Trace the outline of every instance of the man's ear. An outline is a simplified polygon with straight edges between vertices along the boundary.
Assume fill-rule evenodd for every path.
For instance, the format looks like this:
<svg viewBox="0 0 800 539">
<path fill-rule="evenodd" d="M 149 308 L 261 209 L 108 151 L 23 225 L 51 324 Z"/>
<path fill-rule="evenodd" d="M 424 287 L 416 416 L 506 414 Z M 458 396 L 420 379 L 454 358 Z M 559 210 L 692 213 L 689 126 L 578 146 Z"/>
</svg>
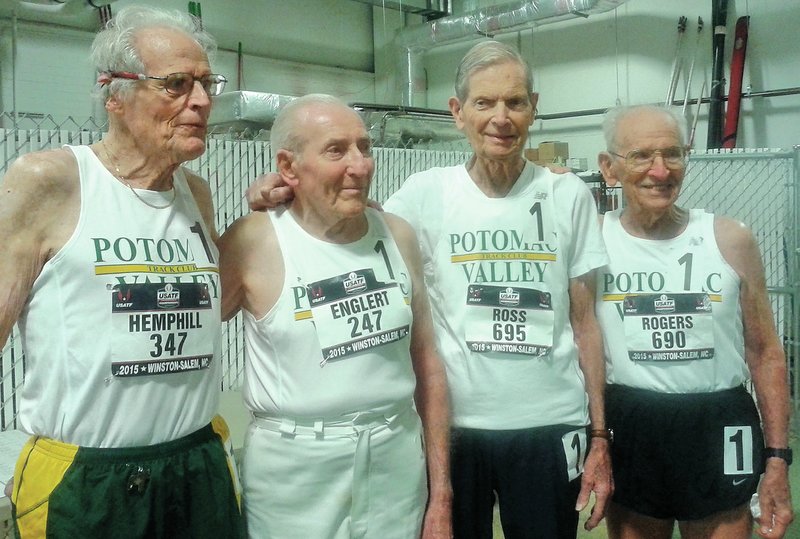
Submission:
<svg viewBox="0 0 800 539">
<path fill-rule="evenodd" d="M 612 156 L 606 151 L 598 153 L 598 163 L 600 170 L 607 185 L 612 187 L 616 186 L 619 181 L 612 167 Z"/>
<path fill-rule="evenodd" d="M 532 125 L 538 112 L 537 107 L 539 96 L 539 92 L 531 92 L 530 96 L 530 100 L 532 108 L 534 112 L 532 115 L 530 125 Z"/>
<path fill-rule="evenodd" d="M 448 101 L 449 108 L 454 119 L 457 128 L 462 130 L 464 123 L 461 117 L 462 105 L 457 97 L 453 96 Z"/>
<path fill-rule="evenodd" d="M 294 154 L 291 150 L 283 149 L 279 149 L 276 155 L 276 159 L 277 171 L 286 184 L 294 188 L 299 182 L 293 165 L 295 160 Z"/>
<path fill-rule="evenodd" d="M 123 103 L 121 99 L 115 94 L 110 96 L 105 100 L 104 107 L 108 113 L 116 113 L 121 111 L 123 107 Z"/>
</svg>

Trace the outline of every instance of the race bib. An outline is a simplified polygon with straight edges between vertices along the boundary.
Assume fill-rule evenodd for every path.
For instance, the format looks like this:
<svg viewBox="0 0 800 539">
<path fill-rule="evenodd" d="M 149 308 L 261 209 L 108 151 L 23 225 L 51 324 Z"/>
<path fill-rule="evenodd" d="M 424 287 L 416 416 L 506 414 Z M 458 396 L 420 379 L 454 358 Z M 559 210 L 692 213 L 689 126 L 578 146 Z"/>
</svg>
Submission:
<svg viewBox="0 0 800 539">
<path fill-rule="evenodd" d="M 623 302 L 624 325 L 629 358 L 633 361 L 677 361 L 710 359 L 714 357 L 713 312 L 710 299 L 707 293 L 676 293 L 674 294 L 650 294 L 626 296 Z"/>
<path fill-rule="evenodd" d="M 482 285 L 473 285 L 468 286 L 466 305 L 465 343 L 472 352 L 500 352 L 530 356 L 544 356 L 551 350 L 553 343 L 554 315 L 551 303 L 551 295 L 547 292 L 529 288 Z"/>
<path fill-rule="evenodd" d="M 219 316 L 215 316 L 207 284 L 203 283 L 135 283 L 115 286 L 111 292 L 111 332 L 113 336 L 111 374 L 116 377 L 125 377 L 168 374 L 207 369 L 213 358 L 213 339 L 209 338 L 209 328 L 214 328 L 220 324 Z"/>
<path fill-rule="evenodd" d="M 407 337 L 410 331 L 411 313 L 405 297 L 396 281 L 388 283 L 377 281 L 372 269 L 363 269 L 309 284 L 307 288 L 312 314 L 322 351 L 321 367 L 330 361 L 340 360 L 376 347 L 395 342 Z"/>
</svg>

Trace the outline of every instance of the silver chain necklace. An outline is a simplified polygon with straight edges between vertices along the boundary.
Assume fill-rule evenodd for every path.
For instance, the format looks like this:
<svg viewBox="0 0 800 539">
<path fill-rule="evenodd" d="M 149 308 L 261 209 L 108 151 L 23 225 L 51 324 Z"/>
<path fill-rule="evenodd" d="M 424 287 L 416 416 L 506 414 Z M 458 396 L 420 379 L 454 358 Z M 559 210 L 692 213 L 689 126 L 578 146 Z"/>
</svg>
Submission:
<svg viewBox="0 0 800 539">
<path fill-rule="evenodd" d="M 154 209 L 165 209 L 171 206 L 175 202 L 177 190 L 173 184 L 172 197 L 165 205 L 159 205 L 149 202 L 140 196 L 123 175 L 121 175 L 120 170 L 115 158 L 112 155 L 104 139 L 101 143 L 107 158 L 108 158 L 109 162 L 114 168 L 116 173 L 114 176 L 129 188 L 129 189 L 139 201 Z"/>
</svg>

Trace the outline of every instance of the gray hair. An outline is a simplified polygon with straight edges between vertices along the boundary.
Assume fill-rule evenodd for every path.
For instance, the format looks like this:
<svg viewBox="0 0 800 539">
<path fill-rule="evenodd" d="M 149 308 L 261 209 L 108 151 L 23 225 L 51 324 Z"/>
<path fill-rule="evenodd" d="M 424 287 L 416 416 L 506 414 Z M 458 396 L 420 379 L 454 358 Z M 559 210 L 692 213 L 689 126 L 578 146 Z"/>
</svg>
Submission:
<svg viewBox="0 0 800 539">
<path fill-rule="evenodd" d="M 297 124 L 299 113 L 309 106 L 320 104 L 335 105 L 350 109 L 345 102 L 331 95 L 319 93 L 305 95 L 290 101 L 281 108 L 270 130 L 270 142 L 273 153 L 278 150 L 283 149 L 298 153 L 302 151 L 307 140 L 303 136 L 302 130 Z"/>
<path fill-rule="evenodd" d="M 682 147 L 686 144 L 687 128 L 687 122 L 684 116 L 678 113 L 671 108 L 659 105 L 648 104 L 636 105 L 622 106 L 611 108 L 605 113 L 602 124 L 602 129 L 606 145 L 608 151 L 617 151 L 617 139 L 619 122 L 628 116 L 639 112 L 648 111 L 663 115 L 665 119 L 669 120 L 674 124 L 679 143 Z"/>
<path fill-rule="evenodd" d="M 526 81 L 526 87 L 528 95 L 533 94 L 533 77 L 531 67 L 518 51 L 507 45 L 497 41 L 492 40 L 480 42 L 473 46 L 464 56 L 457 69 L 455 83 L 455 93 L 460 102 L 464 102 L 469 95 L 469 78 L 476 72 L 491 66 L 506 62 L 514 62 L 523 67 Z"/>
<path fill-rule="evenodd" d="M 121 9 L 96 36 L 91 46 L 90 59 L 97 72 L 126 71 L 140 74 L 145 68 L 139 52 L 136 47 L 136 34 L 142 30 L 154 28 L 162 28 L 180 31 L 184 33 L 195 41 L 209 58 L 216 50 L 216 41 L 212 36 L 203 30 L 200 19 L 177 10 L 166 10 L 140 5 L 129 5 Z M 110 82 L 96 85 L 93 95 L 104 101 L 113 94 L 129 95 L 136 81 L 114 78 Z"/>
</svg>

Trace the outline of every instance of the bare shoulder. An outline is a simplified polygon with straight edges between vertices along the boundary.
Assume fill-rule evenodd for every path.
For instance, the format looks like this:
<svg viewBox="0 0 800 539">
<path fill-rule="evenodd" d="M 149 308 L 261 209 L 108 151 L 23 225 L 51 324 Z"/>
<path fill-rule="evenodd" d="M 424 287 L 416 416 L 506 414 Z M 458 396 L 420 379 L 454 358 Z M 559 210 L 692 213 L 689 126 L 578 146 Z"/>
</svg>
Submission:
<svg viewBox="0 0 800 539">
<path fill-rule="evenodd" d="M 0 220 L 4 230 L 17 228 L 29 235 L 36 234 L 41 241 L 45 237 L 50 242 L 50 248 L 58 248 L 61 240 L 73 230 L 79 214 L 80 206 L 80 186 L 77 162 L 71 152 L 65 149 L 56 149 L 25 154 L 12 163 L 0 185 Z"/>
<path fill-rule="evenodd" d="M 225 230 L 220 239 L 220 246 L 225 246 L 240 245 L 245 246 L 250 245 L 254 242 L 264 241 L 273 242 L 276 240 L 274 228 L 269 217 L 269 212 L 252 212 L 237 219 Z"/>
<path fill-rule="evenodd" d="M 218 242 L 221 259 L 225 266 L 235 265 L 235 271 L 244 273 L 257 272 L 271 272 L 276 270 L 276 260 L 282 260 L 280 253 L 280 247 L 275 230 L 270 218 L 270 212 L 251 212 L 235 221 L 225 230 Z"/>
<path fill-rule="evenodd" d="M 270 219 L 270 212 L 253 212 L 238 219 L 224 231 L 218 243 L 220 251 L 220 268 L 223 284 L 223 312 L 226 320 L 240 308 L 247 310 L 257 318 L 264 316 L 278 300 L 283 286 L 284 276 L 283 260 L 275 230 Z"/>
<path fill-rule="evenodd" d="M 413 245 L 417 245 L 417 239 L 416 234 L 413 228 L 406 220 L 395 214 L 387 212 L 383 212 L 382 215 L 384 218 L 398 245 L 406 246 L 411 241 Z"/>
<path fill-rule="evenodd" d="M 14 161 L 9 168 L 2 182 L 4 195 L 14 191 L 22 193 L 35 194 L 46 192 L 50 196 L 70 195 L 77 191 L 79 185 L 77 163 L 72 153 L 65 149 L 54 149 L 24 154 Z"/>
<path fill-rule="evenodd" d="M 36 276 L 44 263 L 57 253 L 70 238 L 78 221 L 80 212 L 80 183 L 77 163 L 72 153 L 65 148 L 31 153 L 21 156 L 9 168 L 0 185 L 0 237 L 8 239 L 6 247 L 9 254 L 9 260 L 14 259 L 18 266 L 29 265 Z"/>
<path fill-rule="evenodd" d="M 751 230 L 743 222 L 724 216 L 715 216 L 714 225 L 715 238 L 723 258 L 741 275 L 749 272 L 754 264 L 760 267 L 761 263 L 759 249 L 755 238 Z"/>
</svg>

